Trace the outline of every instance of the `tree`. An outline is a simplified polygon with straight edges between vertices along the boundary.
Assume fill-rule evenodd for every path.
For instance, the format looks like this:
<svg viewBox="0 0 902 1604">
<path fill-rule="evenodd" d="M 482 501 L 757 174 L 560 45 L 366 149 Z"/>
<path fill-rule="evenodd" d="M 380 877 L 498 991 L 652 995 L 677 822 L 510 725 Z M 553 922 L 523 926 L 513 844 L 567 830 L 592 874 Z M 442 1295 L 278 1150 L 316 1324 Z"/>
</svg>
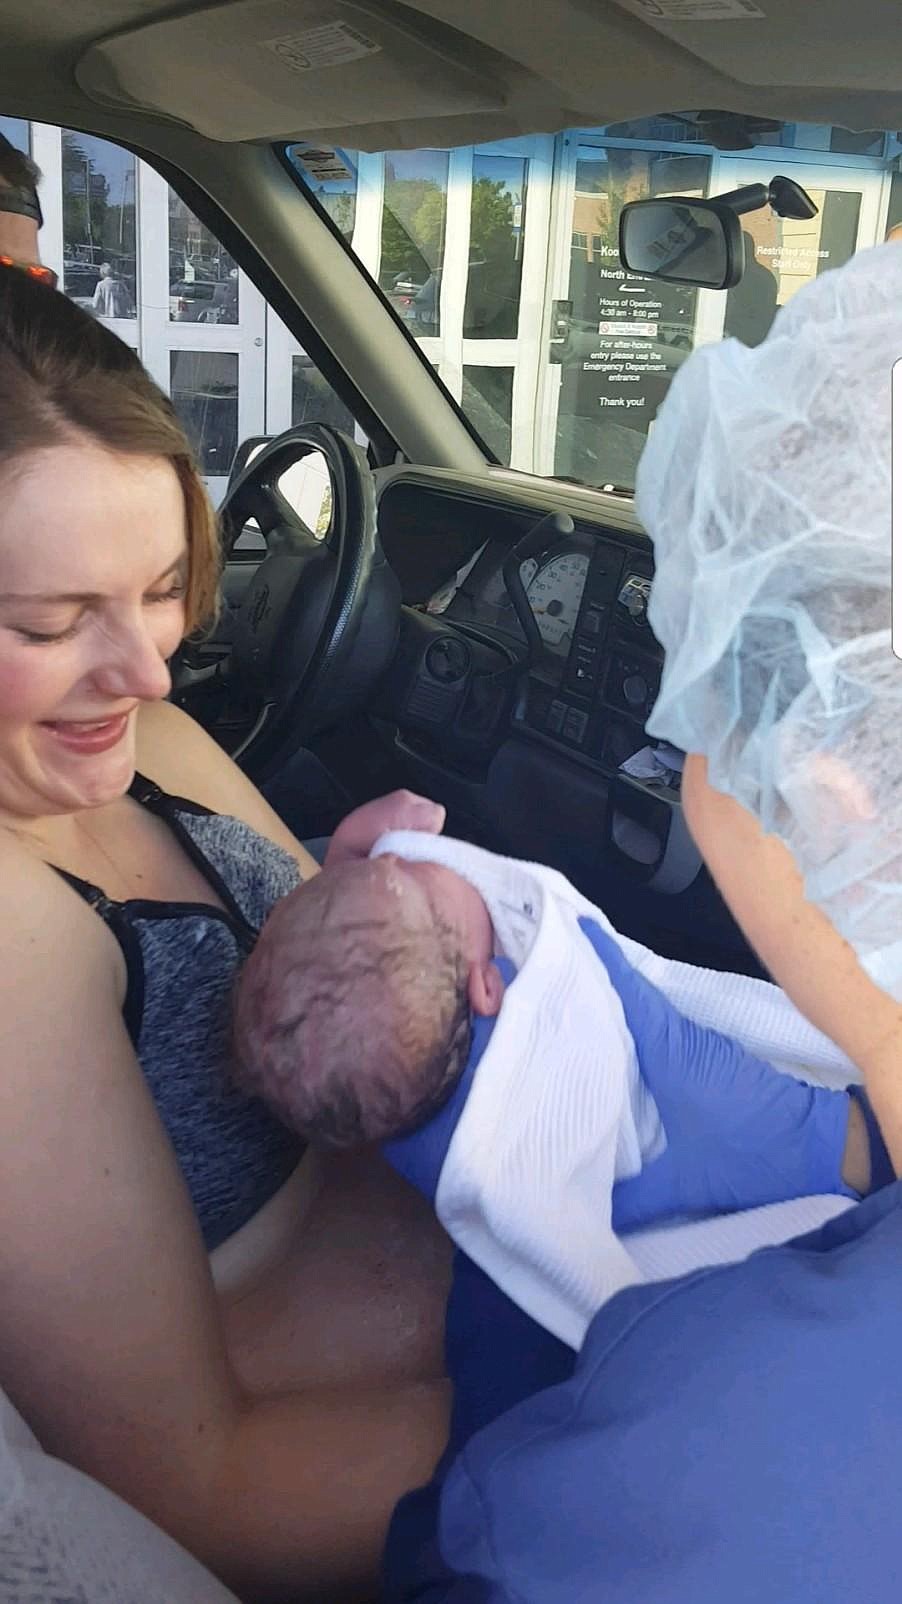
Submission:
<svg viewBox="0 0 902 1604">
<path fill-rule="evenodd" d="M 471 199 L 470 258 L 497 260 L 502 257 L 514 259 L 515 223 L 514 197 L 503 181 L 480 177 L 473 181 Z"/>
<path fill-rule="evenodd" d="M 621 210 L 626 203 L 646 197 L 649 193 L 648 152 L 610 148 L 607 153 L 608 173 L 608 194 L 599 200 L 597 231 L 603 244 L 614 254 L 619 254 L 619 223 Z"/>
<path fill-rule="evenodd" d="M 479 177 L 473 181 L 471 197 L 470 263 L 464 313 L 464 336 L 479 338 L 514 338 L 517 332 L 521 267 L 518 249 L 519 236 L 516 228 L 514 196 L 502 181 Z"/>
<path fill-rule="evenodd" d="M 90 150 L 75 134 L 64 130 L 62 136 L 63 205 L 65 246 L 67 253 L 82 257 L 96 265 L 105 257 L 125 269 L 133 289 L 135 254 L 135 203 L 124 199 L 125 185 L 122 200 L 111 204 L 109 179 Z"/>
<path fill-rule="evenodd" d="M 440 247 L 443 243 L 444 227 L 445 190 L 432 179 L 416 178 L 398 179 L 386 176 L 383 201 L 380 282 L 388 289 L 399 276 L 405 275 L 422 284 L 434 269 L 441 266 Z M 427 233 L 421 234 L 420 215 L 424 207 L 423 223 Z"/>
<path fill-rule="evenodd" d="M 434 269 L 442 266 L 444 252 L 446 217 L 446 195 L 436 184 L 423 198 L 412 219 L 412 229 L 413 235 L 428 265 Z"/>
<path fill-rule="evenodd" d="M 102 243 L 106 209 L 106 186 L 104 180 L 102 192 L 98 190 L 96 179 L 103 176 L 95 174 L 93 161 L 75 135 L 64 131 L 62 137 L 62 162 L 66 247 L 83 246 L 89 249 L 96 243 Z"/>
</svg>

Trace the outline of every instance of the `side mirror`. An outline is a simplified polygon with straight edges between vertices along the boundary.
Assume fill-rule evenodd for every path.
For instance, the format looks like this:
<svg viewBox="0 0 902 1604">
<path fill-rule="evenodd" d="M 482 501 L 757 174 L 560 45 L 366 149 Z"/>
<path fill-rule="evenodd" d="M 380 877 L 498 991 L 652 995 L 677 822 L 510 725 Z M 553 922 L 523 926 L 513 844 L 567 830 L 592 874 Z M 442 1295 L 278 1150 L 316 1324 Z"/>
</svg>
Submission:
<svg viewBox="0 0 902 1604">
<path fill-rule="evenodd" d="M 621 210 L 619 229 L 620 260 L 628 271 L 676 283 L 718 290 L 729 289 L 739 282 L 743 266 L 741 231 L 737 214 L 730 206 L 716 200 L 686 200 L 676 197 L 629 202 Z"/>
</svg>

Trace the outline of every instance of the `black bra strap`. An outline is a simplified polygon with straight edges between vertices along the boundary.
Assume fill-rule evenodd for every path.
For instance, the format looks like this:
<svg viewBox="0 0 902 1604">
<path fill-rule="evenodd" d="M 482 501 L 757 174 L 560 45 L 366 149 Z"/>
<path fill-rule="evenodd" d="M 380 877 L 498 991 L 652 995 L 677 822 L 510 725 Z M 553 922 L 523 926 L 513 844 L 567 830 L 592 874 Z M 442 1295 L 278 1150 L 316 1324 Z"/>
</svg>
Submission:
<svg viewBox="0 0 902 1604">
<path fill-rule="evenodd" d="M 102 889 L 92 883 L 82 879 L 74 874 L 55 865 L 49 864 L 56 874 L 61 878 L 85 901 L 91 906 L 101 910 L 101 906 L 109 901 Z"/>
<path fill-rule="evenodd" d="M 171 820 L 173 813 L 187 813 L 202 816 L 212 816 L 212 810 L 188 799 L 166 792 L 155 782 L 136 772 L 128 793 L 135 800 L 141 805 Z"/>
<path fill-rule="evenodd" d="M 139 941 L 122 905 L 109 899 L 102 889 L 54 865 L 48 865 L 101 917 L 119 944 L 125 962 L 127 979 L 126 994 L 123 1005 L 123 1019 L 136 1052 L 143 1017 L 145 984 L 143 958 Z"/>
</svg>

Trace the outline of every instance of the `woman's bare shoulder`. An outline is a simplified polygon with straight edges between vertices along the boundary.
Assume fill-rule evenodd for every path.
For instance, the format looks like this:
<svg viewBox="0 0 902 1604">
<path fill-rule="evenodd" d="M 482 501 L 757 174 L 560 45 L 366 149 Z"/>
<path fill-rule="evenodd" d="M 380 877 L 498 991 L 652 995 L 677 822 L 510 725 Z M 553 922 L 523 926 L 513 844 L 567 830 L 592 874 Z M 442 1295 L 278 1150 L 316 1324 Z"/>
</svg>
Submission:
<svg viewBox="0 0 902 1604">
<path fill-rule="evenodd" d="M 53 871 L 7 842 L 0 842 L 0 909 L 4 995 L 13 1001 L 0 1012 L 0 1070 L 4 1117 L 0 1124 L 0 1217 L 16 1224 L 0 1239 L 0 1372 L 5 1387 L 47 1450 L 86 1471 L 173 1530 L 209 1480 L 208 1441 L 218 1442 L 216 1423 L 231 1420 L 232 1392 L 205 1253 L 187 1192 L 126 1030 L 107 941 L 118 951 L 102 920 Z"/>
<path fill-rule="evenodd" d="M 126 984 L 125 963 L 118 945 L 99 916 L 56 871 L 15 840 L 0 832 L 0 953 L 6 953 L 3 972 L 9 977 L 11 952 L 15 951 L 15 967 L 21 979 L 39 992 L 43 981 L 49 991 L 54 985 L 54 977 L 61 962 L 69 973 L 75 968 L 111 984 L 110 998 L 119 1008 Z M 20 992 L 17 1012 L 21 1015 L 23 998 Z"/>
<path fill-rule="evenodd" d="M 140 772 L 165 790 L 216 812 L 234 816 L 289 852 L 297 859 L 303 878 L 315 873 L 319 866 L 279 818 L 255 786 L 205 730 L 187 714 L 167 701 L 143 706 L 138 717 L 137 761 Z"/>
</svg>

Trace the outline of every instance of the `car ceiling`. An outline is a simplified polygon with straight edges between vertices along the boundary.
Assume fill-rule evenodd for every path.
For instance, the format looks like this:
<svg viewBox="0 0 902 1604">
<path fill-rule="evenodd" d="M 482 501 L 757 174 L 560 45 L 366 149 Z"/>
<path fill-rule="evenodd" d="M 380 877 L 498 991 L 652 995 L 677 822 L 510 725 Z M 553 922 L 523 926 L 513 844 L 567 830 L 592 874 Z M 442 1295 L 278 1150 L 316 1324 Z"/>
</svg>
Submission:
<svg viewBox="0 0 902 1604">
<path fill-rule="evenodd" d="M 417 0 L 227 0 L 215 6 L 165 6 L 150 0 L 4 0 L 0 33 L 0 103 L 4 112 L 105 131 L 153 149 L 174 126 L 222 143 L 302 138 L 371 150 L 490 141 L 527 132 L 603 124 L 660 111 L 712 108 L 803 121 L 838 123 L 853 129 L 902 127 L 902 72 L 899 67 L 899 0 L 768 0 L 512 0 Z"/>
</svg>

